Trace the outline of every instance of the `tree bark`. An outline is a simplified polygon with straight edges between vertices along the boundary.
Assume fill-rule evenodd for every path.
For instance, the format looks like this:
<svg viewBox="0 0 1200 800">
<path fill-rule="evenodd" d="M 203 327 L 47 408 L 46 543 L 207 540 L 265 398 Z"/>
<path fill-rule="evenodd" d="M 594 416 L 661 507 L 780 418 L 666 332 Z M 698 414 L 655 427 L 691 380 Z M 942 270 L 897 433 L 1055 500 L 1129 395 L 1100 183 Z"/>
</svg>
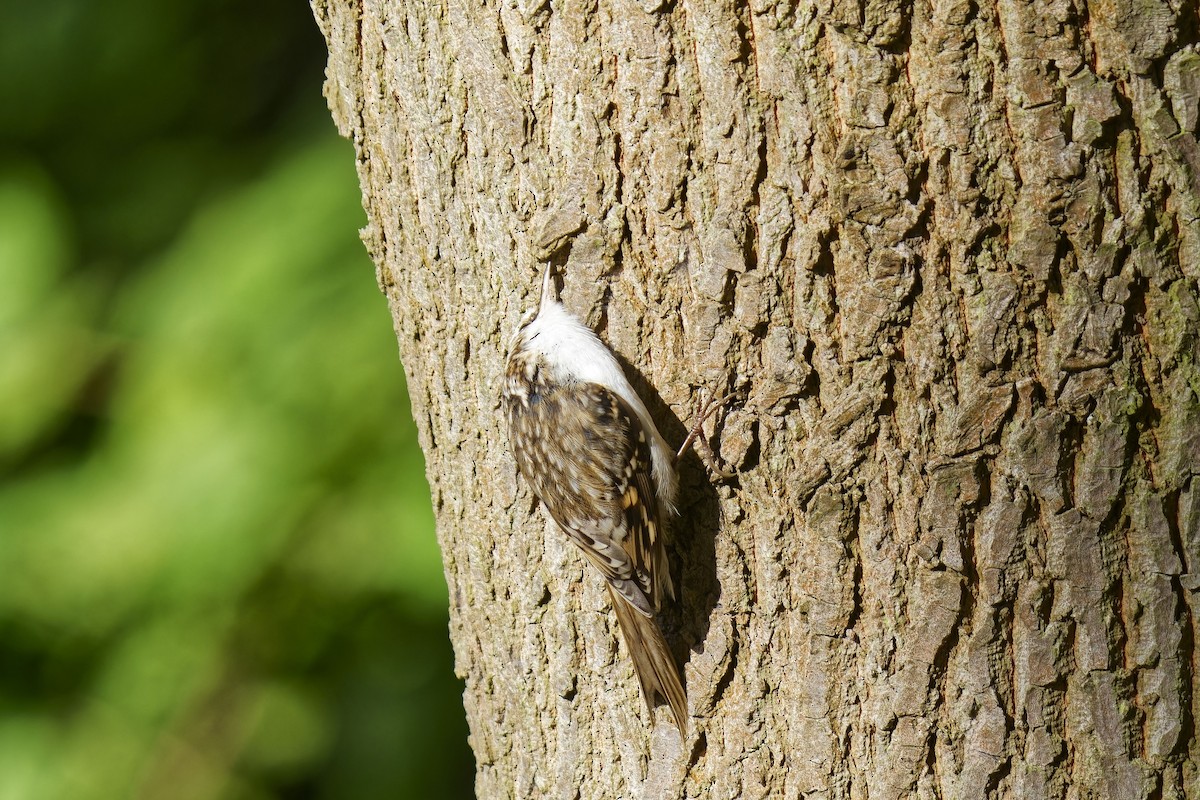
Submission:
<svg viewBox="0 0 1200 800">
<path fill-rule="evenodd" d="M 1200 155 L 1200 54 L 1195 2 L 1046 0 L 772 3 L 725 0 L 516 2 L 313 0 L 330 52 L 326 92 L 339 129 L 354 141 L 369 224 L 362 234 L 391 307 L 428 468 L 451 599 L 451 631 L 476 755 L 478 797 L 1200 798 L 1196 735 L 1196 608 L 1200 586 Z M 565 299 L 624 359 L 668 439 L 680 442 L 698 390 L 741 389 L 745 398 L 716 421 L 714 445 L 739 476 L 714 484 L 694 458 L 683 463 L 683 514 L 674 527 L 672 553 L 682 597 L 665 625 L 684 667 L 693 728 L 682 742 L 664 712 L 651 727 L 601 581 L 543 516 L 515 471 L 498 404 L 508 337 L 535 297 L 544 260 L 562 263 Z"/>
</svg>

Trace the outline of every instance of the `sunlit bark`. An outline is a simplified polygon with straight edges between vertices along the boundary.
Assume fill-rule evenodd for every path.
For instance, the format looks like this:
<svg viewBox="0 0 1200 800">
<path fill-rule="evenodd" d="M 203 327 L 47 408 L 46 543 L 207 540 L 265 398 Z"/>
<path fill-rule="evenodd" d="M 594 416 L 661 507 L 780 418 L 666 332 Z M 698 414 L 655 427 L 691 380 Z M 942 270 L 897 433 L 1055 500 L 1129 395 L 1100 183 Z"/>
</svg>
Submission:
<svg viewBox="0 0 1200 800">
<path fill-rule="evenodd" d="M 336 123 L 355 142 L 369 223 L 363 235 L 392 308 L 434 497 L 451 598 L 451 628 L 477 760 L 479 797 L 1196 798 L 1194 591 L 1200 587 L 1199 174 L 1200 61 L 1194 5 L 1161 2 L 820 2 L 390 2 L 315 0 L 316 15 L 331 47 L 327 93 Z M 739 478 L 713 484 L 695 459 L 684 464 L 683 514 L 672 543 L 682 597 L 667 626 L 684 665 L 693 725 L 683 742 L 663 712 L 651 728 L 600 581 L 543 518 L 515 472 L 498 408 L 507 337 L 533 298 L 545 259 L 563 263 L 565 298 L 628 363 L 666 434 L 681 440 L 698 388 L 743 390 L 745 398 L 716 424 L 714 445 Z"/>
</svg>

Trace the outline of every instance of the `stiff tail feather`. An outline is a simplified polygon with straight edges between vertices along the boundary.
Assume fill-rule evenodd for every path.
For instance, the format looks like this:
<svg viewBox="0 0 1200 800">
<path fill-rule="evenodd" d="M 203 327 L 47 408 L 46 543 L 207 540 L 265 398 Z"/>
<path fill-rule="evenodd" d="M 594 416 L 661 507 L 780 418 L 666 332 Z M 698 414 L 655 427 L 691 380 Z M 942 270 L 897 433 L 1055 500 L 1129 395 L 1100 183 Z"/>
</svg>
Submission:
<svg viewBox="0 0 1200 800">
<path fill-rule="evenodd" d="M 688 715 L 686 697 L 679 670 L 662 633 L 654 619 L 642 614 L 609 586 L 609 594 L 626 644 L 629 649 L 652 720 L 654 715 L 654 709 L 660 699 L 668 703 L 681 736 L 686 736 Z"/>
</svg>

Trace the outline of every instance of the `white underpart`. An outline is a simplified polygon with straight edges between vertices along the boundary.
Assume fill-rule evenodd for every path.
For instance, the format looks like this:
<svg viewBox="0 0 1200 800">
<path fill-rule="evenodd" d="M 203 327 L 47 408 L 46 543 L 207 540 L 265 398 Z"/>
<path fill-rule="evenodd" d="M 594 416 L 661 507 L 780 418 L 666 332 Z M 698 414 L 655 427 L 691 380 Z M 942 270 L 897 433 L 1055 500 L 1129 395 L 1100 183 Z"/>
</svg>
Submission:
<svg viewBox="0 0 1200 800">
<path fill-rule="evenodd" d="M 552 378 L 557 382 L 588 382 L 603 386 L 621 397 L 637 415 L 650 440 L 652 461 L 652 475 L 660 501 L 674 514 L 678 483 L 674 466 L 675 454 L 658 431 L 644 403 L 634 390 L 612 352 L 599 339 L 594 332 L 556 300 L 545 296 L 537 316 L 523 331 L 527 346 L 541 353 Z"/>
</svg>

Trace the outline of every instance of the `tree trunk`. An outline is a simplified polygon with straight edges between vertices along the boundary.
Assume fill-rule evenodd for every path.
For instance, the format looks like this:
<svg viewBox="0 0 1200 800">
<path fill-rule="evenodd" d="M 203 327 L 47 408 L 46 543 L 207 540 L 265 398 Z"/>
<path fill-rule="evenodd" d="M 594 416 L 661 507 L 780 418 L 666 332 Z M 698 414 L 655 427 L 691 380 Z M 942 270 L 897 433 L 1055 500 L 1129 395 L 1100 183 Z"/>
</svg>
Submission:
<svg viewBox="0 0 1200 800">
<path fill-rule="evenodd" d="M 1200 156 L 1200 53 L 1195 3 L 1044 0 L 777 3 L 722 0 L 513 2 L 313 0 L 331 52 L 326 93 L 341 131 L 355 142 L 369 223 L 363 235 L 390 303 L 426 458 L 452 601 L 451 629 L 483 798 L 1165 798 L 1200 797 L 1196 736 L 1196 592 L 1200 587 Z M 692 725 L 682 742 L 665 712 L 651 725 L 601 580 L 543 516 L 515 469 L 498 405 L 508 337 L 536 295 L 544 260 L 561 261 L 565 299 L 621 356 L 668 439 L 679 442 L 699 390 L 742 389 L 745 397 L 715 422 L 714 448 L 739 476 L 713 483 L 694 457 L 683 463 L 683 509 L 670 545 L 682 596 L 665 623 L 685 673 Z"/>
</svg>

